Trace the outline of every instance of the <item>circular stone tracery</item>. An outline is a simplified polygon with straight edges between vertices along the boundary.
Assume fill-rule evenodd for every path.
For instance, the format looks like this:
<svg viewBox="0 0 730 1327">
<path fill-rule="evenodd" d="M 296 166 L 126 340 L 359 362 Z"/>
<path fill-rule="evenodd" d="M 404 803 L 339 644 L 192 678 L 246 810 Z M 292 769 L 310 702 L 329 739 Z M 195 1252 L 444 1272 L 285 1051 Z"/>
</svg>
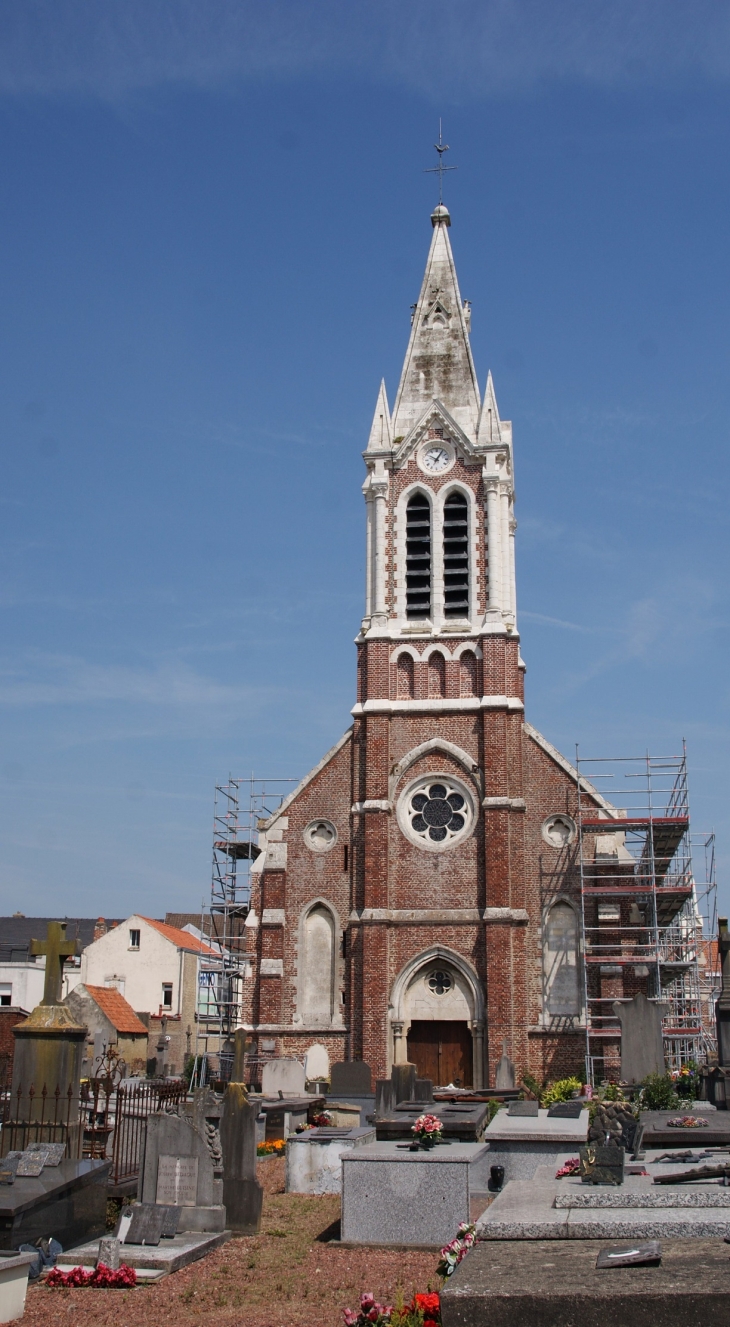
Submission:
<svg viewBox="0 0 730 1327">
<path fill-rule="evenodd" d="M 473 818 L 472 805 L 465 788 L 451 780 L 432 776 L 424 779 L 405 793 L 399 808 L 402 827 L 417 844 L 434 849 L 450 846 L 453 841 L 464 836 L 471 829 Z"/>
</svg>

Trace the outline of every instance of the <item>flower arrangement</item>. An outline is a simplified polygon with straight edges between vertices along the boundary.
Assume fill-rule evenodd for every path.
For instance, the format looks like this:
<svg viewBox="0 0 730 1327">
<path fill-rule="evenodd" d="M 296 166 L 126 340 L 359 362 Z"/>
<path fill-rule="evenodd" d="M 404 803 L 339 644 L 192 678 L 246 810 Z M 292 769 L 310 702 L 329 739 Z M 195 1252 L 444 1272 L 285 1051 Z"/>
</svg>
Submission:
<svg viewBox="0 0 730 1327">
<path fill-rule="evenodd" d="M 57 1267 L 52 1268 L 48 1274 L 45 1285 L 53 1287 L 131 1288 L 137 1284 L 136 1270 L 123 1263 L 117 1270 L 113 1270 L 100 1262 L 94 1270 L 86 1271 L 82 1266 L 76 1266 L 66 1273 Z"/>
<path fill-rule="evenodd" d="M 412 1132 L 417 1143 L 427 1151 L 442 1141 L 442 1121 L 433 1114 L 422 1114 L 412 1126 Z"/>
<path fill-rule="evenodd" d="M 345 1327 L 421 1327 L 441 1327 L 440 1295 L 429 1288 L 428 1293 L 416 1293 L 410 1303 L 404 1304 L 399 1293 L 395 1306 L 378 1303 L 371 1293 L 362 1294 L 359 1311 L 343 1310 Z M 456 1237 L 440 1250 L 437 1273 L 444 1281 L 449 1277 L 476 1241 L 476 1228 L 474 1224 L 462 1222 L 459 1226 Z"/>
<path fill-rule="evenodd" d="M 705 1118 L 700 1118 L 690 1115 L 672 1118 L 667 1121 L 667 1127 L 686 1128 L 697 1128 L 708 1127 L 708 1122 Z"/>
<path fill-rule="evenodd" d="M 257 1145 L 257 1157 L 265 1157 L 273 1155 L 280 1156 L 284 1155 L 286 1150 L 286 1139 L 276 1139 L 274 1140 L 268 1140 L 261 1142 Z"/>
<path fill-rule="evenodd" d="M 332 1123 L 332 1116 L 331 1112 L 325 1110 L 314 1116 L 313 1122 L 315 1127 L 329 1127 Z"/>
<path fill-rule="evenodd" d="M 569 1158 L 556 1172 L 556 1178 L 562 1178 L 580 1173 L 580 1158 Z"/>
<path fill-rule="evenodd" d="M 390 1324 L 393 1306 L 384 1306 L 376 1301 L 372 1294 L 366 1293 L 361 1296 L 360 1308 L 358 1312 L 347 1309 L 343 1310 L 344 1321 L 347 1327 L 365 1327 L 369 1324 L 375 1324 L 375 1327 L 385 1327 L 386 1324 Z"/>
<path fill-rule="evenodd" d="M 675 1090 L 680 1099 L 689 1100 L 696 1099 L 699 1094 L 700 1083 L 699 1066 L 695 1060 L 687 1060 L 678 1071 L 674 1071 L 671 1075 Z"/>
<path fill-rule="evenodd" d="M 375 1300 L 372 1294 L 362 1294 L 358 1313 L 346 1308 L 343 1312 L 345 1327 L 415 1327 L 441 1327 L 440 1300 L 438 1292 L 416 1293 L 410 1303 L 384 1306 Z"/>
<path fill-rule="evenodd" d="M 452 1275 L 455 1269 L 476 1241 L 476 1224 L 463 1222 L 459 1225 L 456 1237 L 440 1250 L 440 1258 L 437 1267 L 437 1274 L 445 1279 Z"/>
</svg>

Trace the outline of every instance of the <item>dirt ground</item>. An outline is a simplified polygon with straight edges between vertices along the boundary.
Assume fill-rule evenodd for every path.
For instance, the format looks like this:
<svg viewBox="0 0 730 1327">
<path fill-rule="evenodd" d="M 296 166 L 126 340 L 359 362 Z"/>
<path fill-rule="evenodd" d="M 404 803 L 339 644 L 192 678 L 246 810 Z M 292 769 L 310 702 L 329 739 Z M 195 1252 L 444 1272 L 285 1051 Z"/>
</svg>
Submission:
<svg viewBox="0 0 730 1327">
<path fill-rule="evenodd" d="M 253 1238 L 234 1239 L 207 1257 L 157 1284 L 131 1290 L 53 1289 L 40 1285 L 29 1288 L 23 1327 L 55 1327 L 58 1323 L 75 1327 L 193 1327 L 198 1324 L 250 1327 L 342 1327 L 342 1309 L 358 1307 L 360 1294 L 369 1290 L 382 1302 L 392 1303 L 400 1287 L 406 1300 L 417 1290 L 438 1289 L 437 1253 L 340 1248 L 326 1242 L 339 1236 L 339 1197 L 331 1196 L 313 1197 L 284 1193 L 284 1159 L 272 1158 L 260 1163 L 259 1174 L 265 1193 L 261 1235 Z"/>
</svg>

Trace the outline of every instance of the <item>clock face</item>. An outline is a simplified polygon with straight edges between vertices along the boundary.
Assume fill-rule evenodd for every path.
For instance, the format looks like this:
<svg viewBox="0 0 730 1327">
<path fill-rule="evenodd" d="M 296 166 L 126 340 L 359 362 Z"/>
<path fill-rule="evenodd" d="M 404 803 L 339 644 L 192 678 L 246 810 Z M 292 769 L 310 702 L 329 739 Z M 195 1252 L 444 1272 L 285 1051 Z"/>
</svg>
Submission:
<svg viewBox="0 0 730 1327">
<path fill-rule="evenodd" d="M 450 452 L 444 447 L 440 445 L 434 445 L 425 450 L 423 457 L 423 465 L 430 473 L 438 473 L 443 471 L 449 466 L 451 459 Z"/>
</svg>

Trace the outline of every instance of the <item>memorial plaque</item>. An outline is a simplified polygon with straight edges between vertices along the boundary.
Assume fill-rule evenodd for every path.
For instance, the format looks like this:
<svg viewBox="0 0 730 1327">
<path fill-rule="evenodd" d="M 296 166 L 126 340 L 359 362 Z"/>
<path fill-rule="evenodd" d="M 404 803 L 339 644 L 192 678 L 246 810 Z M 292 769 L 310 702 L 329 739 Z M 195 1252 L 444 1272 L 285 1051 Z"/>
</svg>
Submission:
<svg viewBox="0 0 730 1327">
<path fill-rule="evenodd" d="M 152 1204 L 137 1204 L 132 1209 L 132 1217 L 130 1225 L 125 1237 L 125 1244 L 150 1245 L 155 1246 L 159 1245 L 165 1216 L 165 1208 Z"/>
<path fill-rule="evenodd" d="M 120 1214 L 114 1234 L 120 1243 L 124 1243 L 131 1224 L 133 1210 L 131 1206 L 124 1206 Z"/>
<path fill-rule="evenodd" d="M 197 1200 L 198 1158 L 190 1156 L 178 1157 L 160 1154 L 158 1161 L 156 1199 L 156 1203 L 181 1207 L 195 1207 Z"/>
<path fill-rule="evenodd" d="M 508 1116 L 529 1117 L 538 1117 L 539 1111 L 539 1105 L 538 1101 L 520 1100 L 509 1102 L 508 1111 Z"/>
<path fill-rule="evenodd" d="M 14 1183 L 19 1157 L 17 1156 L 7 1156 L 0 1161 L 0 1184 L 9 1185 Z"/>
<path fill-rule="evenodd" d="M 46 1156 L 45 1165 L 51 1167 L 57 1167 L 65 1157 L 66 1149 L 66 1144 L 61 1142 L 49 1142 L 47 1143 L 36 1143 L 30 1144 L 26 1150 L 29 1153 L 44 1152 Z"/>
<path fill-rule="evenodd" d="M 656 1241 L 648 1241 L 623 1248 L 604 1249 L 599 1252 L 595 1265 L 597 1269 L 606 1269 L 627 1266 L 658 1266 L 661 1262 L 661 1245 Z"/>
<path fill-rule="evenodd" d="M 115 1271 L 119 1269 L 120 1265 L 120 1241 L 114 1237 L 105 1237 L 100 1240 L 99 1247 L 99 1253 L 97 1261 L 97 1265 L 102 1264 L 111 1270 Z"/>
<path fill-rule="evenodd" d="M 162 1207 L 163 1214 L 162 1238 L 173 1238 L 177 1232 L 181 1211 L 179 1206 L 166 1205 Z"/>
<path fill-rule="evenodd" d="M 550 1106 L 548 1110 L 548 1118 L 579 1119 L 583 1109 L 586 1108 L 584 1103 L 579 1100 L 572 1100 L 574 1101 L 557 1102 Z"/>
<path fill-rule="evenodd" d="M 31 1153 L 26 1152 L 21 1155 L 17 1162 L 16 1177 L 38 1177 L 42 1173 L 45 1163 L 45 1150 Z"/>
</svg>

